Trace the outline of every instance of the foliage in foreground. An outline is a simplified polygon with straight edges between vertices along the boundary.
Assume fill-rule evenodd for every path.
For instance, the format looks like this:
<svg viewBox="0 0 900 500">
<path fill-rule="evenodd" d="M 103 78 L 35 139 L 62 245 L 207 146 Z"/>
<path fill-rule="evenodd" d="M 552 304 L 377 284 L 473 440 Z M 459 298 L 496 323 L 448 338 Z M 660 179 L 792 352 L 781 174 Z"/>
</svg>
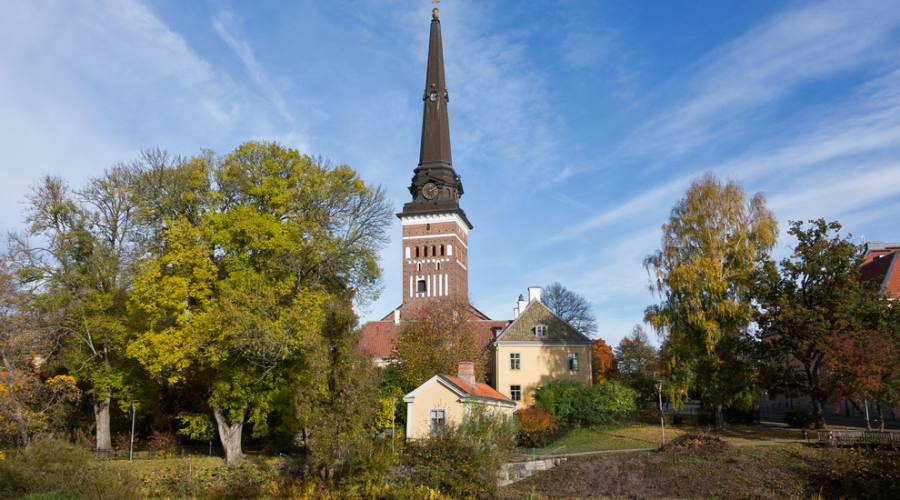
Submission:
<svg viewBox="0 0 900 500">
<path fill-rule="evenodd" d="M 560 381 L 552 382 L 538 389 L 534 394 L 537 405 L 548 412 L 560 423 L 589 426 L 614 424 L 634 415 L 638 410 L 638 393 L 633 389 L 615 380 L 611 380 L 603 384 L 598 384 L 588 388 L 574 381 Z"/>
<path fill-rule="evenodd" d="M 440 491 L 454 498 L 485 498 L 494 496 L 497 482 L 496 475 L 500 467 L 513 454 L 515 447 L 515 426 L 510 418 L 489 411 L 480 406 L 473 406 L 463 423 L 458 427 L 451 427 L 427 440 L 409 445 L 404 461 L 410 469 L 410 478 L 420 484 Z"/>
<path fill-rule="evenodd" d="M 140 495 L 140 482 L 126 470 L 109 467 L 108 463 L 95 460 L 90 452 L 60 441 L 43 440 L 35 442 L 29 448 L 10 455 L 4 460 L 0 460 L 0 497 L 19 498 L 28 495 L 56 496 L 63 498 L 135 498 Z"/>
<path fill-rule="evenodd" d="M 518 434 L 517 438 L 520 446 L 531 447 L 540 447 L 546 445 L 549 440 L 558 428 L 555 418 L 550 413 L 543 409 L 536 406 L 518 410 L 515 414 L 518 427 Z"/>
</svg>

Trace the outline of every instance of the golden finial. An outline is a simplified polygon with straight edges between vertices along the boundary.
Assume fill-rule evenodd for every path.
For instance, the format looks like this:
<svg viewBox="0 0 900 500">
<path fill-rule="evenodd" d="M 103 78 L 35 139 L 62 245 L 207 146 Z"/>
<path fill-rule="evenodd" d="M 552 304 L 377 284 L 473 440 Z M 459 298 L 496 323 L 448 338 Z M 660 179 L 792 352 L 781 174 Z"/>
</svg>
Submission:
<svg viewBox="0 0 900 500">
<path fill-rule="evenodd" d="M 440 1 L 441 0 L 432 0 L 432 2 L 435 6 L 432 11 L 433 20 L 434 19 L 439 19 L 439 12 L 438 5 Z"/>
</svg>

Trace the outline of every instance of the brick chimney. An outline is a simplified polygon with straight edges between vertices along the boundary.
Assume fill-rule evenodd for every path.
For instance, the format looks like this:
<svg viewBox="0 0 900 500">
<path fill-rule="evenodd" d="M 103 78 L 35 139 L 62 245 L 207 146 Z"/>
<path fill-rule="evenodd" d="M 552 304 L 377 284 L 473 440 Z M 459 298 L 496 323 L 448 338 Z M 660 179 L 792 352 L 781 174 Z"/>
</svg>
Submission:
<svg viewBox="0 0 900 500">
<path fill-rule="evenodd" d="M 458 378 L 465 383 L 473 387 L 477 386 L 476 385 L 475 376 L 475 370 L 474 363 L 470 361 L 460 361 L 458 364 Z"/>
</svg>

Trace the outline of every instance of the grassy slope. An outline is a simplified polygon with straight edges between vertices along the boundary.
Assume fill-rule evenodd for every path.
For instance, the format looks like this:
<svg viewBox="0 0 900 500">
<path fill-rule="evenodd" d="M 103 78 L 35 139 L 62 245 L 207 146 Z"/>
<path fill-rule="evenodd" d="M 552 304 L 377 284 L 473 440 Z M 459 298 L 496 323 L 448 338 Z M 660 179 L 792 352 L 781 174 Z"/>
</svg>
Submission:
<svg viewBox="0 0 900 500">
<path fill-rule="evenodd" d="M 582 452 L 639 448 L 654 448 L 661 444 L 660 427 L 644 424 L 633 424 L 619 427 L 595 429 L 585 428 L 577 428 L 569 431 L 561 436 L 554 442 L 543 448 L 521 450 L 522 454 L 530 455 L 575 453 Z M 743 425 L 731 425 L 721 436 L 730 442 L 777 439 L 800 439 L 800 431 L 793 429 Z M 668 440 L 687 432 L 708 432 L 707 427 L 687 426 L 679 426 L 666 429 L 666 439 Z"/>
</svg>

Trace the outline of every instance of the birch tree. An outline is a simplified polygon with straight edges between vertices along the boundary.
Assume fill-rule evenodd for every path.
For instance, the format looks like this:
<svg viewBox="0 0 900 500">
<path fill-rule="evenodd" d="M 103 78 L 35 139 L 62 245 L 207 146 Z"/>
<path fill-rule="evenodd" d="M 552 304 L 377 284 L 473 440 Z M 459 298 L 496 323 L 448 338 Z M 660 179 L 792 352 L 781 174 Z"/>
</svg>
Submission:
<svg viewBox="0 0 900 500">
<path fill-rule="evenodd" d="M 777 224 L 773 214 L 766 208 L 764 196 L 758 193 L 748 200 L 743 190 L 733 182 L 723 183 L 709 175 L 694 183 L 673 209 L 669 221 L 662 226 L 661 248 L 645 259 L 645 266 L 652 276 L 652 289 L 661 299 L 660 303 L 647 308 L 645 318 L 664 335 L 664 360 L 673 376 L 700 391 L 704 400 L 714 411 L 717 430 L 724 428 L 723 409 L 733 406 L 748 406 L 753 397 L 754 377 L 751 337 L 748 330 L 754 315 L 752 296 L 755 274 L 762 265 L 776 240 Z M 675 391 L 673 397 L 685 391 Z"/>
</svg>

